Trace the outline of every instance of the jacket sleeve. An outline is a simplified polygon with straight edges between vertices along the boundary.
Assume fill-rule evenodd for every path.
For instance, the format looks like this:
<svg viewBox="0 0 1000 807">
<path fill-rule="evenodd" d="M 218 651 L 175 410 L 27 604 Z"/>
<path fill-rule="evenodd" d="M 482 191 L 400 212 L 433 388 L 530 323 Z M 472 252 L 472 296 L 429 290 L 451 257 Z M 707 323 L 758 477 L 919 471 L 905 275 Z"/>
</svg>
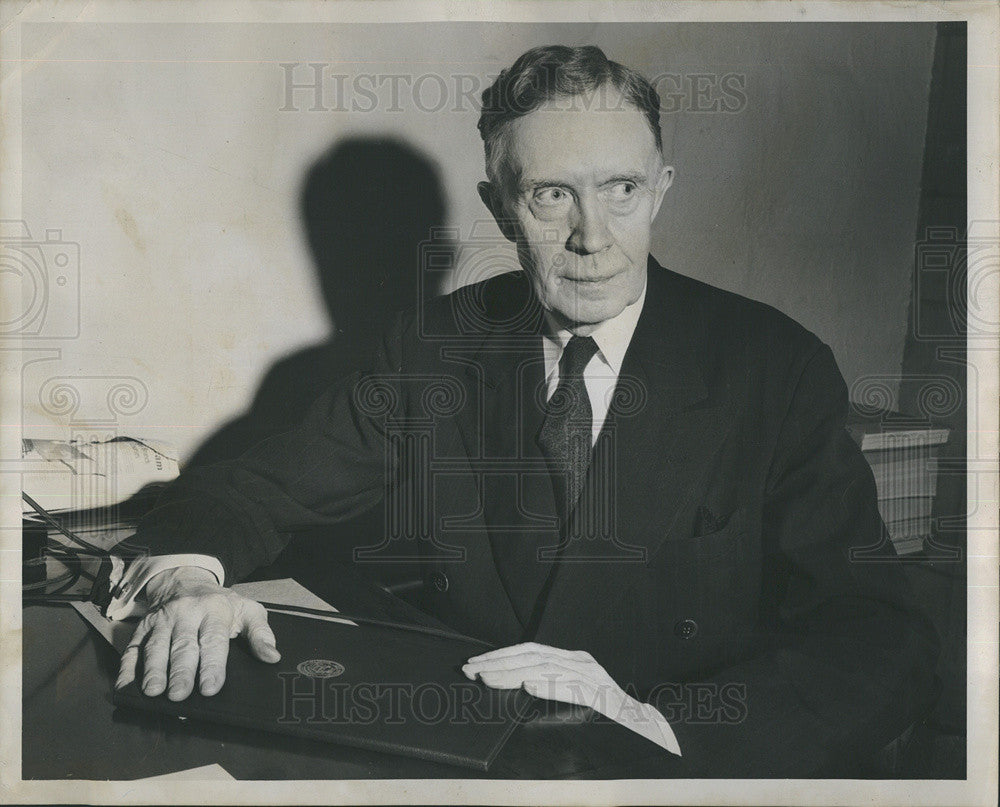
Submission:
<svg viewBox="0 0 1000 807">
<path fill-rule="evenodd" d="M 829 348 L 820 344 L 806 360 L 783 418 L 767 478 L 762 525 L 765 576 L 762 585 L 766 604 L 760 625 L 762 652 L 712 677 L 711 684 L 745 686 L 745 707 L 733 721 L 702 725 L 680 721 L 674 727 L 684 754 L 683 764 L 692 776 L 795 777 L 851 775 L 906 729 L 929 698 L 938 646 L 934 630 L 914 605 L 905 577 L 879 515 L 873 476 L 868 463 L 844 427 L 848 404 L 846 387 Z"/>
<path fill-rule="evenodd" d="M 241 580 L 257 568 L 273 561 L 295 531 L 348 519 L 367 511 L 381 499 L 394 464 L 386 437 L 387 424 L 402 410 L 404 390 L 400 380 L 406 327 L 401 319 L 386 337 L 372 364 L 374 369 L 342 378 L 324 393 L 297 427 L 256 444 L 235 460 L 186 469 L 163 491 L 155 506 L 140 522 L 136 533 L 127 543 L 137 551 L 156 555 L 196 553 L 217 557 L 225 570 L 227 585 Z"/>
</svg>

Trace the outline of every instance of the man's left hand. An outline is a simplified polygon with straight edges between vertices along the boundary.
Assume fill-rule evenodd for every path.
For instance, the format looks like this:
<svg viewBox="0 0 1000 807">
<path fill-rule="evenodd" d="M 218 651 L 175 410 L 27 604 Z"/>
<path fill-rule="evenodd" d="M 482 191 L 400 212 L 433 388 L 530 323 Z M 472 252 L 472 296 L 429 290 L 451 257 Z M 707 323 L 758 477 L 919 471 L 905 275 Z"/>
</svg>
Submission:
<svg viewBox="0 0 1000 807">
<path fill-rule="evenodd" d="M 508 689 L 522 688 L 535 697 L 592 707 L 604 713 L 603 705 L 610 710 L 616 710 L 628 697 L 588 652 L 564 650 L 545 645 L 529 642 L 495 650 L 470 658 L 462 669 L 467 677 L 474 680 L 478 677 L 484 684 L 493 688 Z"/>
<path fill-rule="evenodd" d="M 489 687 L 501 689 L 521 688 L 536 697 L 589 707 L 636 732 L 673 753 L 680 755 L 680 750 L 675 737 L 666 720 L 651 706 L 640 703 L 626 694 L 599 663 L 587 651 L 572 651 L 531 642 L 495 650 L 470 658 L 461 670 L 471 680 L 479 679 Z"/>
</svg>

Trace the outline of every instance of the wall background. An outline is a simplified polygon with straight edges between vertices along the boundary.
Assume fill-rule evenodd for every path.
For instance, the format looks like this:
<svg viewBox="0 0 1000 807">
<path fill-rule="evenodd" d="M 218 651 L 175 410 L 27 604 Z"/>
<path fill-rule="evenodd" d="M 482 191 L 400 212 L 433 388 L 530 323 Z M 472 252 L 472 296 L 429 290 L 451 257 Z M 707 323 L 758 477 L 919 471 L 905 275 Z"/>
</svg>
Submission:
<svg viewBox="0 0 1000 807">
<path fill-rule="evenodd" d="M 849 385 L 865 375 L 899 375 L 906 329 L 934 32 L 934 24 L 709 24 L 583 25 L 459 24 L 401 25 L 73 24 L 23 26 L 22 119 L 23 218 L 36 244 L 60 236 L 79 245 L 79 280 L 51 290 L 52 309 L 32 345 L 52 349 L 24 368 L 24 435 L 64 434 L 68 420 L 100 420 L 108 401 L 84 399 L 72 413 L 39 398 L 47 378 L 90 376 L 137 379 L 147 398 L 120 418 L 123 430 L 169 440 L 187 457 L 215 425 L 244 408 L 268 365 L 293 349 L 324 338 L 328 330 L 298 212 L 298 193 L 308 166 L 334 142 L 355 135 L 397 136 L 438 164 L 451 224 L 465 240 L 486 216 L 474 187 L 483 176 L 475 91 L 528 47 L 550 42 L 599 44 L 614 59 L 666 80 L 665 140 L 678 175 L 655 225 L 653 252 L 664 265 L 785 310 L 832 346 Z M 300 84 L 314 78 L 310 63 L 323 64 L 325 110 L 316 110 L 314 90 L 296 90 L 288 99 L 284 63 L 298 63 L 291 76 Z M 746 101 L 718 91 L 722 76 L 733 76 Z M 72 324 L 74 294 L 79 298 L 79 335 L 57 340 Z M 395 96 L 391 79 L 362 81 L 360 76 L 401 76 Z M 422 75 L 441 76 L 424 80 L 419 98 L 411 80 Z M 710 111 L 714 101 L 739 108 L 736 112 Z M 692 82 L 709 87 L 709 95 L 697 97 Z M 491 223 L 478 232 L 500 237 Z"/>
</svg>

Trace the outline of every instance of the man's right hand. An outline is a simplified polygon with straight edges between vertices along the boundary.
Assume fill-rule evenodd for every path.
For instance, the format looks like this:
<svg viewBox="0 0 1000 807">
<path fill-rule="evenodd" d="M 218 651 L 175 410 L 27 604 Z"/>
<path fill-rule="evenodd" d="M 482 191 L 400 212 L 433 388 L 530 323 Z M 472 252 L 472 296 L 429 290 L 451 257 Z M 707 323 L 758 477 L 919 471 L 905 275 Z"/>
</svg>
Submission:
<svg viewBox="0 0 1000 807">
<path fill-rule="evenodd" d="M 181 567 L 162 572 L 149 580 L 145 588 L 150 610 L 138 625 L 122 657 L 116 688 L 122 688 L 134 679 L 139 653 L 143 653 L 142 691 L 149 696 L 158 696 L 166 689 L 170 700 L 181 701 L 191 694 L 197 672 L 200 693 L 208 697 L 217 693 L 224 683 L 230 638 L 245 636 L 254 655 L 265 662 L 274 663 L 280 659 L 273 633 L 268 625 L 266 611 L 259 603 L 220 586 L 211 572 L 197 567 Z"/>
</svg>

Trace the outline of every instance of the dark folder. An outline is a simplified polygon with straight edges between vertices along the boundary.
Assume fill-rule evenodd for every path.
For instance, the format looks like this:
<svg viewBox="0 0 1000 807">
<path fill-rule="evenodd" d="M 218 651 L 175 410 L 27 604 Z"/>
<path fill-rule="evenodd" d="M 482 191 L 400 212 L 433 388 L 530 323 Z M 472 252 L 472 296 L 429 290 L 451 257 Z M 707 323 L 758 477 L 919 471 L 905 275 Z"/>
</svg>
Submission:
<svg viewBox="0 0 1000 807">
<path fill-rule="evenodd" d="M 519 721 L 526 716 L 531 699 L 521 690 L 495 690 L 465 678 L 460 668 L 469 657 L 483 652 L 482 645 L 456 638 L 425 635 L 391 627 L 355 625 L 275 612 L 268 615 L 283 658 L 276 664 L 266 664 L 252 657 L 241 641 L 232 644 L 228 661 L 226 685 L 216 696 L 205 697 L 195 692 L 185 701 L 173 703 L 166 696 L 146 697 L 134 682 L 113 694 L 116 705 L 274 732 L 451 764 L 486 771 Z"/>
</svg>

